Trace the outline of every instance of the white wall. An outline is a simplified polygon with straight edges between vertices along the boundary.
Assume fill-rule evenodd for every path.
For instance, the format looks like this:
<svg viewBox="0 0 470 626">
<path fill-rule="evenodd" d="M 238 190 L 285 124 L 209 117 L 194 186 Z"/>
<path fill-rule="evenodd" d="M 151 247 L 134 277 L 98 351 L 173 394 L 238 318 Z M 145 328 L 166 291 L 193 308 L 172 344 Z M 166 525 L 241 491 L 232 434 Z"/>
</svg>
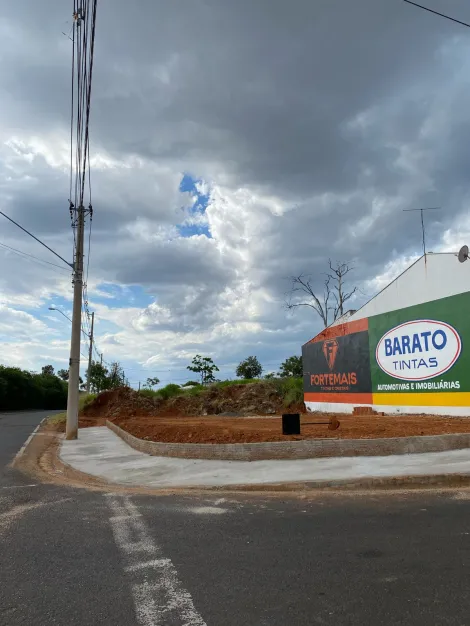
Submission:
<svg viewBox="0 0 470 626">
<path fill-rule="evenodd" d="M 395 280 L 348 319 L 348 322 L 431 301 L 470 291 L 470 260 L 461 264 L 453 253 L 431 254 L 422 257 Z"/>
<path fill-rule="evenodd" d="M 427 406 L 383 405 L 334 403 L 318 402 L 310 402 L 305 402 L 307 411 L 312 412 L 316 412 L 340 414 L 352 414 L 355 407 L 371 407 L 378 412 L 383 412 L 388 415 L 400 414 L 405 415 L 418 414 L 437 415 L 441 416 L 444 415 L 466 417 L 470 417 L 470 407 L 460 406 Z"/>
</svg>

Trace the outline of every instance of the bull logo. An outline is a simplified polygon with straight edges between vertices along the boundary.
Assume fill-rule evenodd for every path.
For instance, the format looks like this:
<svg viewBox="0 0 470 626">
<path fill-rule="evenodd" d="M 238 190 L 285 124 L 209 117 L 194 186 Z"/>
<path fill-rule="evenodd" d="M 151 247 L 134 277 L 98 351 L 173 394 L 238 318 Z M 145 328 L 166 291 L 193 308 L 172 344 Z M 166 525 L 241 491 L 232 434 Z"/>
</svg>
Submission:
<svg viewBox="0 0 470 626">
<path fill-rule="evenodd" d="M 335 338 L 330 340 L 327 340 L 323 342 L 322 350 L 328 365 L 330 371 L 332 371 L 334 367 L 338 350 L 338 343 Z"/>
</svg>

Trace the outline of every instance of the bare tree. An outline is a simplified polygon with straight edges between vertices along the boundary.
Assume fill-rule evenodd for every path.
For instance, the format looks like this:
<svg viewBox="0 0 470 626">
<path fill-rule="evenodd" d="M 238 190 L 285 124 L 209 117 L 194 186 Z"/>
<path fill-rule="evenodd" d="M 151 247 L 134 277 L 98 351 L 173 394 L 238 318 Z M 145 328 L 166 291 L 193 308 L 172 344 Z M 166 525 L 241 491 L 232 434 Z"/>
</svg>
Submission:
<svg viewBox="0 0 470 626">
<path fill-rule="evenodd" d="M 348 273 L 354 269 L 347 263 L 337 263 L 334 266 L 329 258 L 329 265 L 330 271 L 324 275 L 326 276 L 323 285 L 323 294 L 316 293 L 311 281 L 311 276 L 303 274 L 290 277 L 291 282 L 291 286 L 286 303 L 287 309 L 292 310 L 298 307 L 302 307 L 306 306 L 312 308 L 320 317 L 325 327 L 343 315 L 345 311 L 345 303 L 357 292 L 357 286 L 350 290 L 346 289 L 345 278 Z"/>
</svg>

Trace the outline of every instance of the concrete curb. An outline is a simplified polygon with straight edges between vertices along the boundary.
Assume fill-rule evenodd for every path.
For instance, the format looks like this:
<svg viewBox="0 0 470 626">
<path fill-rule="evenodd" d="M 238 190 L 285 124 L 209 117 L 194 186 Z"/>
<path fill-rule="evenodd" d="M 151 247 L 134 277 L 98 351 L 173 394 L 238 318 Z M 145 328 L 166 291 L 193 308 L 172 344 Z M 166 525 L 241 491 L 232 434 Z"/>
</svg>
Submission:
<svg viewBox="0 0 470 626">
<path fill-rule="evenodd" d="M 215 460 L 235 460 L 240 461 L 301 459 L 333 457 L 377 456 L 401 455 L 415 453 L 438 452 L 470 448 L 470 433 L 374 439 L 317 439 L 297 441 L 231 444 L 197 444 L 156 442 L 139 439 L 111 422 L 106 420 L 106 426 L 132 448 L 152 456 Z"/>
<path fill-rule="evenodd" d="M 23 445 L 13 459 L 10 465 L 14 465 L 23 455 L 25 453 L 28 446 L 43 424 L 50 416 L 45 416 L 40 422 L 33 431 L 27 439 Z"/>
<path fill-rule="evenodd" d="M 105 478 L 102 473 L 88 473 L 86 469 L 70 463 L 62 457 L 61 453 L 58 448 L 56 453 L 62 467 L 68 468 L 79 476 L 78 481 L 82 486 L 109 489 L 123 489 L 130 492 L 141 493 L 169 494 L 184 493 L 190 494 L 199 493 L 244 493 L 254 495 L 271 494 L 291 494 L 296 497 L 305 494 L 345 492 L 357 493 L 372 491 L 376 493 L 407 490 L 470 489 L 470 461 L 468 462 L 469 470 L 460 468 L 452 473 L 446 473 L 416 474 L 406 474 L 399 476 L 360 476 L 353 478 L 318 479 L 304 480 L 300 476 L 284 482 L 275 479 L 268 483 L 248 484 L 241 482 L 233 484 L 205 485 L 198 484 L 188 485 L 175 485 L 167 484 L 159 486 L 139 483 L 139 470 L 137 470 L 136 483 L 121 482 L 113 472 L 112 477 Z M 107 455 L 101 460 L 106 462 Z M 126 482 L 130 474 L 126 473 Z"/>
<path fill-rule="evenodd" d="M 342 479 L 327 481 L 310 481 L 290 483 L 280 483 L 249 485 L 234 485 L 207 487 L 207 489 L 219 491 L 238 491 L 255 492 L 259 491 L 290 492 L 330 490 L 340 491 L 385 490 L 439 488 L 457 488 L 470 487 L 470 474 L 444 474 L 440 475 L 423 475 L 374 478 Z M 195 487 L 192 489 L 201 489 Z"/>
</svg>

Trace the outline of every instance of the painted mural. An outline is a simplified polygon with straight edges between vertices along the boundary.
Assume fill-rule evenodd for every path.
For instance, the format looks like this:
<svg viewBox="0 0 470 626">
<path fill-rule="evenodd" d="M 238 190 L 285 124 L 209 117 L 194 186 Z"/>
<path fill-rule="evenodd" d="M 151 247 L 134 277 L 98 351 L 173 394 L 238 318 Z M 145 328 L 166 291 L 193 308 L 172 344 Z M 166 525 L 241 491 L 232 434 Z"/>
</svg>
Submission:
<svg viewBox="0 0 470 626">
<path fill-rule="evenodd" d="M 470 367 L 469 356 L 465 349 L 470 340 L 470 292 L 327 328 L 311 341 L 303 346 L 304 380 L 305 401 L 357 404 L 424 406 L 470 406 Z"/>
</svg>

